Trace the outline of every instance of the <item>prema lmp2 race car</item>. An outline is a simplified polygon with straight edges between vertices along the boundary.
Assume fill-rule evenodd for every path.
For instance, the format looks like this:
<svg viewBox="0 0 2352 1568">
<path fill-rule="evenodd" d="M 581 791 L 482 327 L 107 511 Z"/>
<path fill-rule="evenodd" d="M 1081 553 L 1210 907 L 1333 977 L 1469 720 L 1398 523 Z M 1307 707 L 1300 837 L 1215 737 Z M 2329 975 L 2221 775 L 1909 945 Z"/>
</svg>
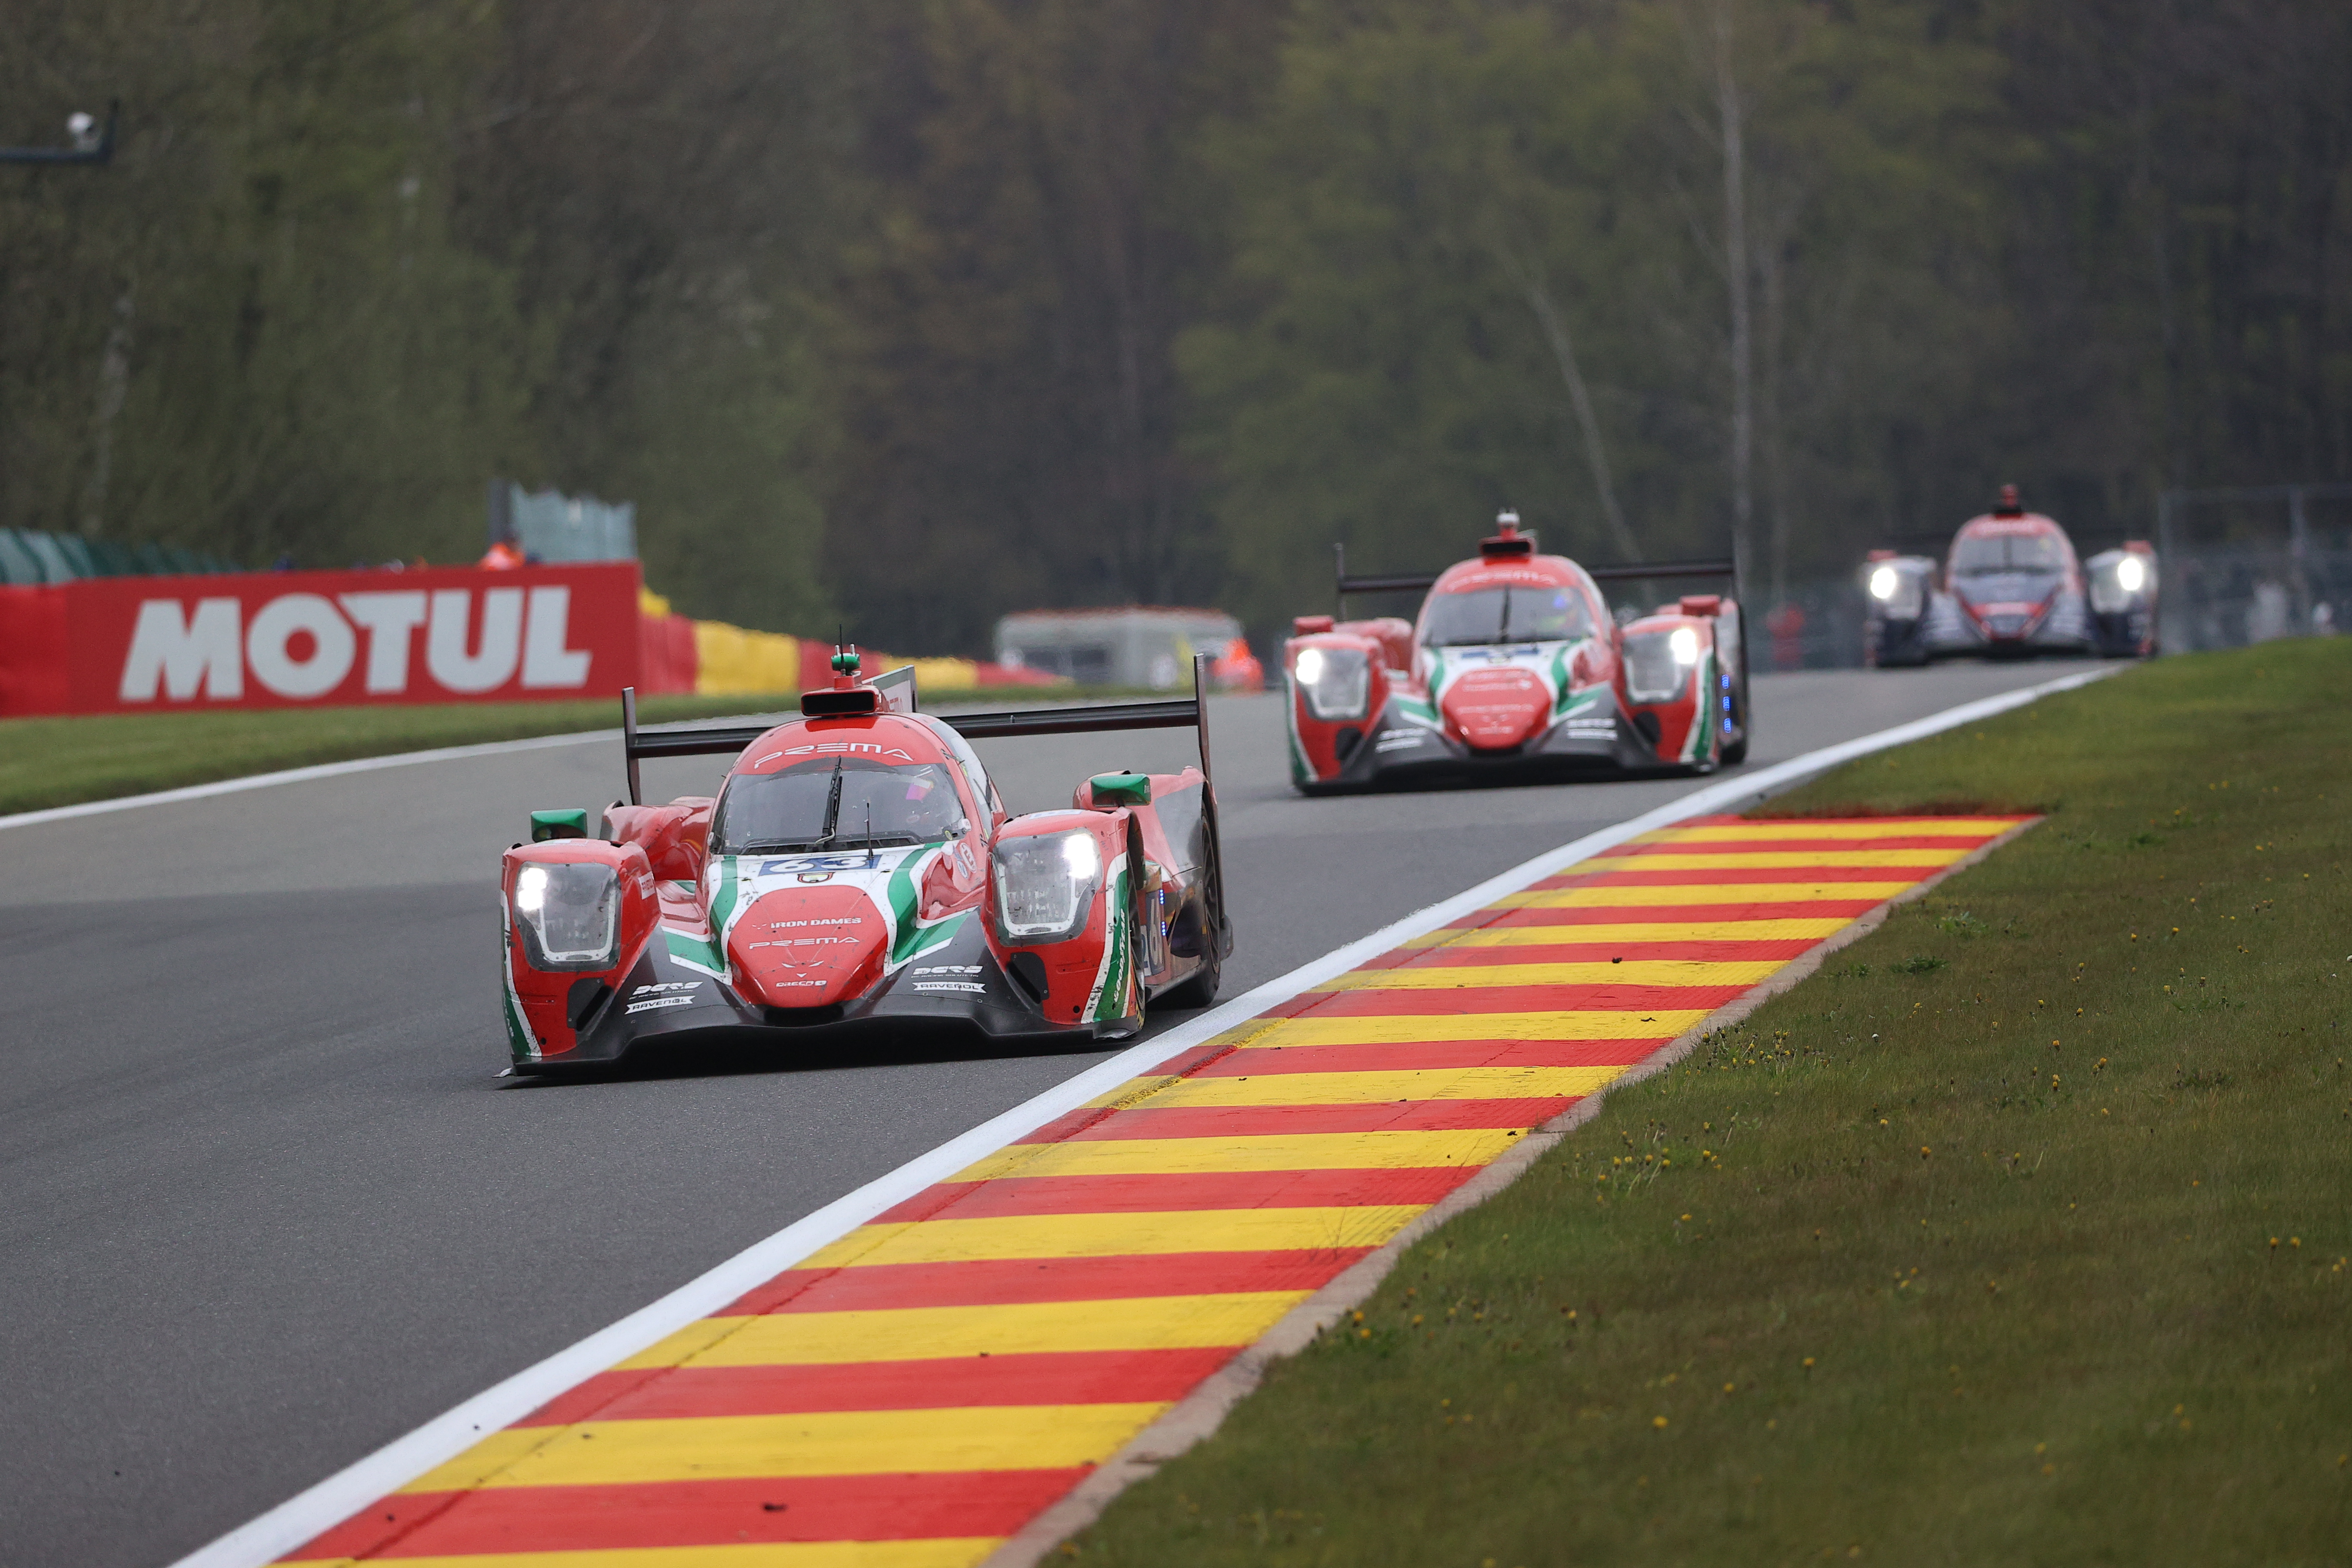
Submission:
<svg viewBox="0 0 2352 1568">
<path fill-rule="evenodd" d="M 1355 593 L 1428 591 L 1416 621 L 1298 616 L 1285 649 L 1292 781 L 1304 794 L 1450 775 L 1538 776 L 1596 771 L 1710 770 L 1745 759 L 1751 724 L 1740 605 L 1720 594 L 1691 595 L 1651 613 L 1612 617 L 1597 583 L 1736 574 L 1728 560 L 1585 568 L 1562 556 L 1538 554 L 1536 539 L 1507 510 L 1476 557 L 1433 575 L 1349 577 L 1339 554 L 1339 595 Z"/>
<path fill-rule="evenodd" d="M 1961 525 L 1945 562 L 1886 550 L 1871 552 L 1862 573 L 1866 599 L 1865 661 L 1872 666 L 1924 665 L 1931 660 L 1966 655 L 2023 657 L 2044 653 L 2150 657 L 2157 648 L 2158 562 L 2151 545 L 2136 540 L 2080 563 L 2067 533 L 2053 519 L 2023 510 L 2016 485 L 2006 485 L 1994 510 Z"/>
<path fill-rule="evenodd" d="M 593 837 L 582 809 L 533 812 L 531 841 L 506 851 L 501 872 L 505 1026 L 517 1073 L 543 1074 L 613 1063 L 687 1040 L 779 1042 L 796 1034 L 963 1026 L 994 1037 L 1124 1037 L 1141 1028 L 1147 1005 L 1206 1005 L 1234 942 L 1225 911 L 1201 660 L 1189 700 L 941 717 L 917 712 L 911 668 L 863 680 L 855 649 L 836 656 L 834 685 L 802 696 L 802 718 L 772 727 L 639 730 L 632 691 L 622 699 L 629 800 L 614 802 Z M 1167 727 L 1195 728 L 1202 763 L 1174 773 L 1106 773 L 1077 784 L 1071 808 L 1009 816 L 972 739 Z M 718 795 L 642 804 L 641 758 L 736 753 Z"/>
</svg>

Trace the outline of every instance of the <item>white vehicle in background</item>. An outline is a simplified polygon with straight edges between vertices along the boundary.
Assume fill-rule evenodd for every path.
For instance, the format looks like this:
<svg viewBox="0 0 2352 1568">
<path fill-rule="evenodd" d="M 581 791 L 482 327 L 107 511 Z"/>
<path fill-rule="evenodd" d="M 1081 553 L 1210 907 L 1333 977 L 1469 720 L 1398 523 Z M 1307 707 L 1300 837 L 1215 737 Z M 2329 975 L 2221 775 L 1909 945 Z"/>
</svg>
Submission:
<svg viewBox="0 0 2352 1568">
<path fill-rule="evenodd" d="M 1203 654 L 1213 659 L 1212 679 L 1219 689 L 1256 691 L 1263 687 L 1263 669 L 1250 652 L 1240 623 L 1232 616 L 1213 609 L 1143 606 L 1021 612 L 1001 618 L 994 632 L 995 660 L 1002 665 L 1061 677 L 1080 685 L 1167 689 L 1190 685 L 1193 657 Z"/>
</svg>

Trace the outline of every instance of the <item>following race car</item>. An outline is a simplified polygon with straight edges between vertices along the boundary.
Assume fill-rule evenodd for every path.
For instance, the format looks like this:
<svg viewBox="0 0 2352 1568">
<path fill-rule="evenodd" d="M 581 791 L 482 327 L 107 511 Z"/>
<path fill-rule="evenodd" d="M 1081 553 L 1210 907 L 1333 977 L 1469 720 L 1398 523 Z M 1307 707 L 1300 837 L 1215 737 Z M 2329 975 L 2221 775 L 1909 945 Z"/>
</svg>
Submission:
<svg viewBox="0 0 2352 1568">
<path fill-rule="evenodd" d="M 1213 1001 L 1233 940 L 1224 907 L 1214 792 L 1209 781 L 1203 659 L 1188 700 L 941 717 L 917 712 L 911 668 L 862 680 L 855 649 L 836 656 L 832 687 L 803 694 L 801 718 L 774 726 L 639 731 L 632 691 L 622 699 L 629 799 L 612 804 L 593 837 L 582 809 L 533 812 L 531 842 L 507 850 L 501 868 L 505 1026 L 516 1072 L 536 1075 L 604 1065 L 690 1040 L 787 1044 L 814 1032 L 898 1031 L 949 1025 L 998 1037 L 1126 1037 L 1141 1027 L 1147 1006 L 1199 1006 Z M 1077 784 L 1070 808 L 1010 816 L 971 743 L 972 739 L 1164 727 L 1195 728 L 1202 763 L 1173 773 L 1104 773 Z M 737 757 L 717 795 L 642 804 L 641 758 L 732 753 Z"/>
<path fill-rule="evenodd" d="M 1339 555 L 1339 595 L 1353 593 L 1428 591 L 1415 621 L 1299 616 L 1285 649 L 1292 781 L 1304 794 L 1447 775 L 1536 775 L 1677 768 L 1702 773 L 1745 759 L 1751 729 L 1740 606 L 1722 594 L 1690 595 L 1650 613 L 1612 617 L 1597 583 L 1735 574 L 1730 561 L 1707 561 L 1586 568 L 1564 557 L 1537 553 L 1536 539 L 1507 510 L 1476 557 L 1433 575 L 1349 577 Z"/>
<path fill-rule="evenodd" d="M 1862 574 L 1866 596 L 1865 661 L 1872 666 L 1917 665 L 1961 655 L 2023 657 L 2044 652 L 2145 658 L 2157 650 L 2158 573 L 2155 552 L 2147 542 L 2134 540 L 2080 563 L 2066 531 L 2053 519 L 2023 510 L 2015 485 L 2007 485 L 1995 509 L 1961 525 L 1945 562 L 1885 550 L 1871 552 Z"/>
</svg>

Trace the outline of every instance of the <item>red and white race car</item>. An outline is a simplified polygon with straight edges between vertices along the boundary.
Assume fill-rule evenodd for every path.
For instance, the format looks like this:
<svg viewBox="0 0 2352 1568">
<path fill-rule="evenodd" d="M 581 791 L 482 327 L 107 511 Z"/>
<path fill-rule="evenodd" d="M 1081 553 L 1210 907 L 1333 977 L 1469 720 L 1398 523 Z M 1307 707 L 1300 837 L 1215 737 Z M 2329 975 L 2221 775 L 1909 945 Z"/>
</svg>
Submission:
<svg viewBox="0 0 2352 1568">
<path fill-rule="evenodd" d="M 1122 705 L 937 717 L 916 711 L 911 669 L 862 681 L 854 651 L 837 657 L 834 686 L 803 695 L 803 718 L 772 727 L 638 730 L 632 694 L 623 697 L 629 800 L 614 802 L 592 838 L 582 809 L 534 812 L 532 841 L 507 850 L 501 870 L 505 1027 L 516 1071 L 530 1075 L 603 1066 L 689 1039 L 782 1045 L 813 1030 L 905 1030 L 943 1025 L 1001 1037 L 1068 1035 L 1117 1039 L 1140 1029 L 1148 1005 L 1200 1006 L 1213 1001 L 1223 959 L 1231 952 L 1204 721 L 1205 660 L 1197 661 L 1192 698 Z M 1200 731 L 1202 765 L 1167 774 L 1109 773 L 1079 783 L 1070 809 L 1009 816 L 971 739 L 1188 725 Z M 717 796 L 641 805 L 640 758 L 730 753 L 737 758 Z"/>
<path fill-rule="evenodd" d="M 1650 613 L 1612 616 L 1597 583 L 1734 574 L 1729 561 L 1650 563 L 1588 569 L 1562 556 L 1543 555 L 1508 511 L 1477 556 L 1435 575 L 1348 577 L 1341 556 L 1340 594 L 1429 590 L 1416 621 L 1299 616 L 1285 649 L 1292 781 L 1307 794 L 1406 779 L 1495 772 L 1535 775 L 1588 771 L 1707 770 L 1745 759 L 1750 719 L 1740 607 L 1730 596 L 1693 595 Z"/>
</svg>

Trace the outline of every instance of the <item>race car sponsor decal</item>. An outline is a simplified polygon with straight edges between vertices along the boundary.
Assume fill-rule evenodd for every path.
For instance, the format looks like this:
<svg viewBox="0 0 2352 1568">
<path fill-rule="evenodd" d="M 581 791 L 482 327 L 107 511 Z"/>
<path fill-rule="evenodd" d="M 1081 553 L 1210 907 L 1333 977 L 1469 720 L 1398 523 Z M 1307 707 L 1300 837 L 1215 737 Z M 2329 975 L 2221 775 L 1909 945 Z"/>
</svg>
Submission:
<svg viewBox="0 0 2352 1568">
<path fill-rule="evenodd" d="M 984 994 L 988 989 L 982 983 L 959 982 L 917 982 L 912 984 L 912 990 L 919 993 L 953 993 Z"/>
<path fill-rule="evenodd" d="M 961 975 L 976 975 L 983 973 L 982 965 L 974 964 L 964 965 L 943 964 L 916 967 L 909 972 L 915 976 L 949 974 Z"/>
<path fill-rule="evenodd" d="M 874 865 L 875 852 L 853 852 L 803 854 L 761 859 L 755 875 L 761 878 L 788 875 L 806 876 L 813 873 L 829 873 L 869 869 Z M 897 850 L 877 852 L 895 855 Z"/>
<path fill-rule="evenodd" d="M 1375 745 L 1376 752 L 1383 754 L 1394 752 L 1417 748 L 1427 743 L 1432 739 L 1428 732 L 1416 729 L 1401 730 L 1383 733 Z"/>
<path fill-rule="evenodd" d="M 633 1016 L 651 1011 L 695 1005 L 698 999 L 689 995 L 665 995 L 628 1003 L 625 1008 L 625 1016 Z"/>
<path fill-rule="evenodd" d="M 766 753 L 749 765 L 753 770 L 785 757 L 815 754 L 842 754 L 871 756 L 910 763 L 916 761 L 907 751 L 897 747 L 887 747 L 877 742 L 824 742 L 794 746 Z"/>
<path fill-rule="evenodd" d="M 654 983 L 636 985 L 631 992 L 632 998 L 689 992 L 698 989 L 706 982 L 696 981 Z"/>
</svg>

